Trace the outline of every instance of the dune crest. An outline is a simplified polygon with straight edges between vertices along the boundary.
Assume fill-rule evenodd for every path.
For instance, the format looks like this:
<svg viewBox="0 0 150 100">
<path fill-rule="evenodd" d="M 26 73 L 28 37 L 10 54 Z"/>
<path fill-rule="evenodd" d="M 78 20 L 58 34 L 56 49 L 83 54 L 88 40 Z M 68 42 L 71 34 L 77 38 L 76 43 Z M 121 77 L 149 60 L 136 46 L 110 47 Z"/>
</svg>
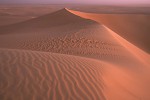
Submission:
<svg viewBox="0 0 150 100">
<path fill-rule="evenodd" d="M 74 14 L 84 18 L 93 20 L 97 22 L 102 23 L 109 28 L 115 32 L 129 41 L 133 43 L 137 46 L 149 53 L 150 53 L 150 42 L 148 36 L 149 38 L 149 33 L 150 23 L 149 21 L 150 17 L 149 15 L 139 14 L 101 14 L 91 13 L 79 12 L 81 11 L 67 10 Z"/>
</svg>

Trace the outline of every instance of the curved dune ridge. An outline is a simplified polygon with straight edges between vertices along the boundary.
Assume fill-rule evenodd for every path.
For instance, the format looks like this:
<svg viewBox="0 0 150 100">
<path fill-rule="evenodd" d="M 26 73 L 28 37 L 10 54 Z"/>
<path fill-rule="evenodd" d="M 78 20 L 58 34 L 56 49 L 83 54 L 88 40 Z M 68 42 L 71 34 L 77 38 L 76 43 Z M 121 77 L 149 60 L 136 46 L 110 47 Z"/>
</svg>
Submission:
<svg viewBox="0 0 150 100">
<path fill-rule="evenodd" d="M 150 23 L 149 18 L 150 20 L 150 15 L 138 14 L 102 14 L 92 13 L 88 13 L 77 11 L 70 10 L 72 13 L 80 16 L 84 18 L 92 19 L 92 20 L 96 21 L 105 25 L 109 28 L 114 31 L 118 34 L 134 44 L 135 45 L 139 47 L 149 53 L 150 53 L 150 42 L 149 37 L 150 27 Z"/>
<path fill-rule="evenodd" d="M 108 28 L 91 17 L 81 12 L 70 10 L 65 8 L 56 12 L 42 16 L 26 21 L 10 25 L 0 27 L 0 88 L 0 100 L 7 100 L 9 99 L 14 100 L 149 100 L 150 98 L 150 87 L 149 89 L 150 79 L 149 77 L 150 73 L 150 56 L 144 51 L 140 49 Z"/>
</svg>

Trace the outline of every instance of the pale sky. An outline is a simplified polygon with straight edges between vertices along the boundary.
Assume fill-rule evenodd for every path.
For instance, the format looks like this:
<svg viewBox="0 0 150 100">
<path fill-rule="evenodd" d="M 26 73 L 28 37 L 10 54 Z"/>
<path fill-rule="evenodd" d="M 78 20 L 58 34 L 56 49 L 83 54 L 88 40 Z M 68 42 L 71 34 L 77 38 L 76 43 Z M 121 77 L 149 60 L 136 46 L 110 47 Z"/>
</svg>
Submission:
<svg viewBox="0 0 150 100">
<path fill-rule="evenodd" d="M 150 0 L 0 0 L 0 4 L 7 3 L 15 3 L 13 4 L 18 3 L 23 3 L 21 4 L 28 3 L 39 3 L 44 4 L 42 3 L 46 4 L 44 3 L 48 4 L 52 3 L 55 4 L 53 3 L 57 4 L 58 2 L 58 4 L 65 3 L 76 3 L 91 4 L 150 4 Z"/>
</svg>

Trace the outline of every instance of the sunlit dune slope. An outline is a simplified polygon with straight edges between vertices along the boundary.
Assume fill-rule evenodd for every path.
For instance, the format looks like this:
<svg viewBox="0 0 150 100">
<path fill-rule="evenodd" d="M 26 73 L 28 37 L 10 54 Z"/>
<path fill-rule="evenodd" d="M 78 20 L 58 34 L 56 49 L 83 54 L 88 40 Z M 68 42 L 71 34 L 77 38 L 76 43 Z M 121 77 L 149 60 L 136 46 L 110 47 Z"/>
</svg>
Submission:
<svg viewBox="0 0 150 100">
<path fill-rule="evenodd" d="M 75 15 L 67 9 L 63 9 L 56 12 L 30 20 L 23 22 L 3 27 L 0 28 L 0 47 L 5 48 L 23 49 L 28 50 L 42 51 L 66 54 L 94 58 L 103 60 L 107 61 L 126 62 L 139 62 L 139 58 L 138 61 L 136 56 L 129 50 L 123 45 L 122 40 L 120 37 L 116 38 L 115 33 L 108 29 L 107 27 L 96 22 L 91 20 L 85 19 L 76 15 Z M 140 55 L 144 55 L 144 58 L 141 58 L 147 60 L 146 53 L 140 53 Z M 137 48 L 136 52 L 141 50 Z M 139 53 L 138 56 L 139 57 Z"/>
<path fill-rule="evenodd" d="M 138 14 L 101 14 L 91 13 L 87 13 L 76 11 L 70 10 L 70 12 L 72 12 L 74 14 L 81 16 L 81 17 L 89 19 L 94 20 L 105 25 L 112 30 L 129 41 L 135 45 L 139 47 L 149 53 L 150 53 L 150 41 L 149 37 L 150 29 L 150 15 Z"/>
</svg>

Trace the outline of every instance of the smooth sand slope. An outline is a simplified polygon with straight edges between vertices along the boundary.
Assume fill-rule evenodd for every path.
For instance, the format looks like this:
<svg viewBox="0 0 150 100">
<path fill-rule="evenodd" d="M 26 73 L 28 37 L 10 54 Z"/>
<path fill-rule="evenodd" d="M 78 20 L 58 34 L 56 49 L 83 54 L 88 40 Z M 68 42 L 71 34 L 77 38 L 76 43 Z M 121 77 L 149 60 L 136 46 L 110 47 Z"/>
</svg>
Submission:
<svg viewBox="0 0 150 100">
<path fill-rule="evenodd" d="M 105 26 L 97 22 L 92 20 L 92 16 L 89 20 L 82 17 L 82 14 L 76 13 L 74 15 L 74 11 L 66 9 L 63 9 L 56 12 L 26 21 L 10 25 L 0 27 L 0 81 L 1 79 L 0 88 L 0 99 L 5 100 L 11 99 L 12 100 L 55 100 L 150 100 L 150 89 L 149 87 L 150 81 L 149 75 L 150 71 L 150 58 L 149 54 L 148 54 L 132 44 Z"/>
<path fill-rule="evenodd" d="M 86 13 L 77 11 L 73 11 L 71 12 L 77 15 L 81 14 L 80 15 L 81 17 L 91 19 L 96 21 L 105 25 L 112 30 L 129 41 L 135 45 L 139 47 L 149 53 L 150 53 L 150 42 L 149 37 L 150 27 L 150 23 L 149 18 L 150 20 L 150 15 L 146 14 L 102 14 L 90 13 Z"/>
</svg>

